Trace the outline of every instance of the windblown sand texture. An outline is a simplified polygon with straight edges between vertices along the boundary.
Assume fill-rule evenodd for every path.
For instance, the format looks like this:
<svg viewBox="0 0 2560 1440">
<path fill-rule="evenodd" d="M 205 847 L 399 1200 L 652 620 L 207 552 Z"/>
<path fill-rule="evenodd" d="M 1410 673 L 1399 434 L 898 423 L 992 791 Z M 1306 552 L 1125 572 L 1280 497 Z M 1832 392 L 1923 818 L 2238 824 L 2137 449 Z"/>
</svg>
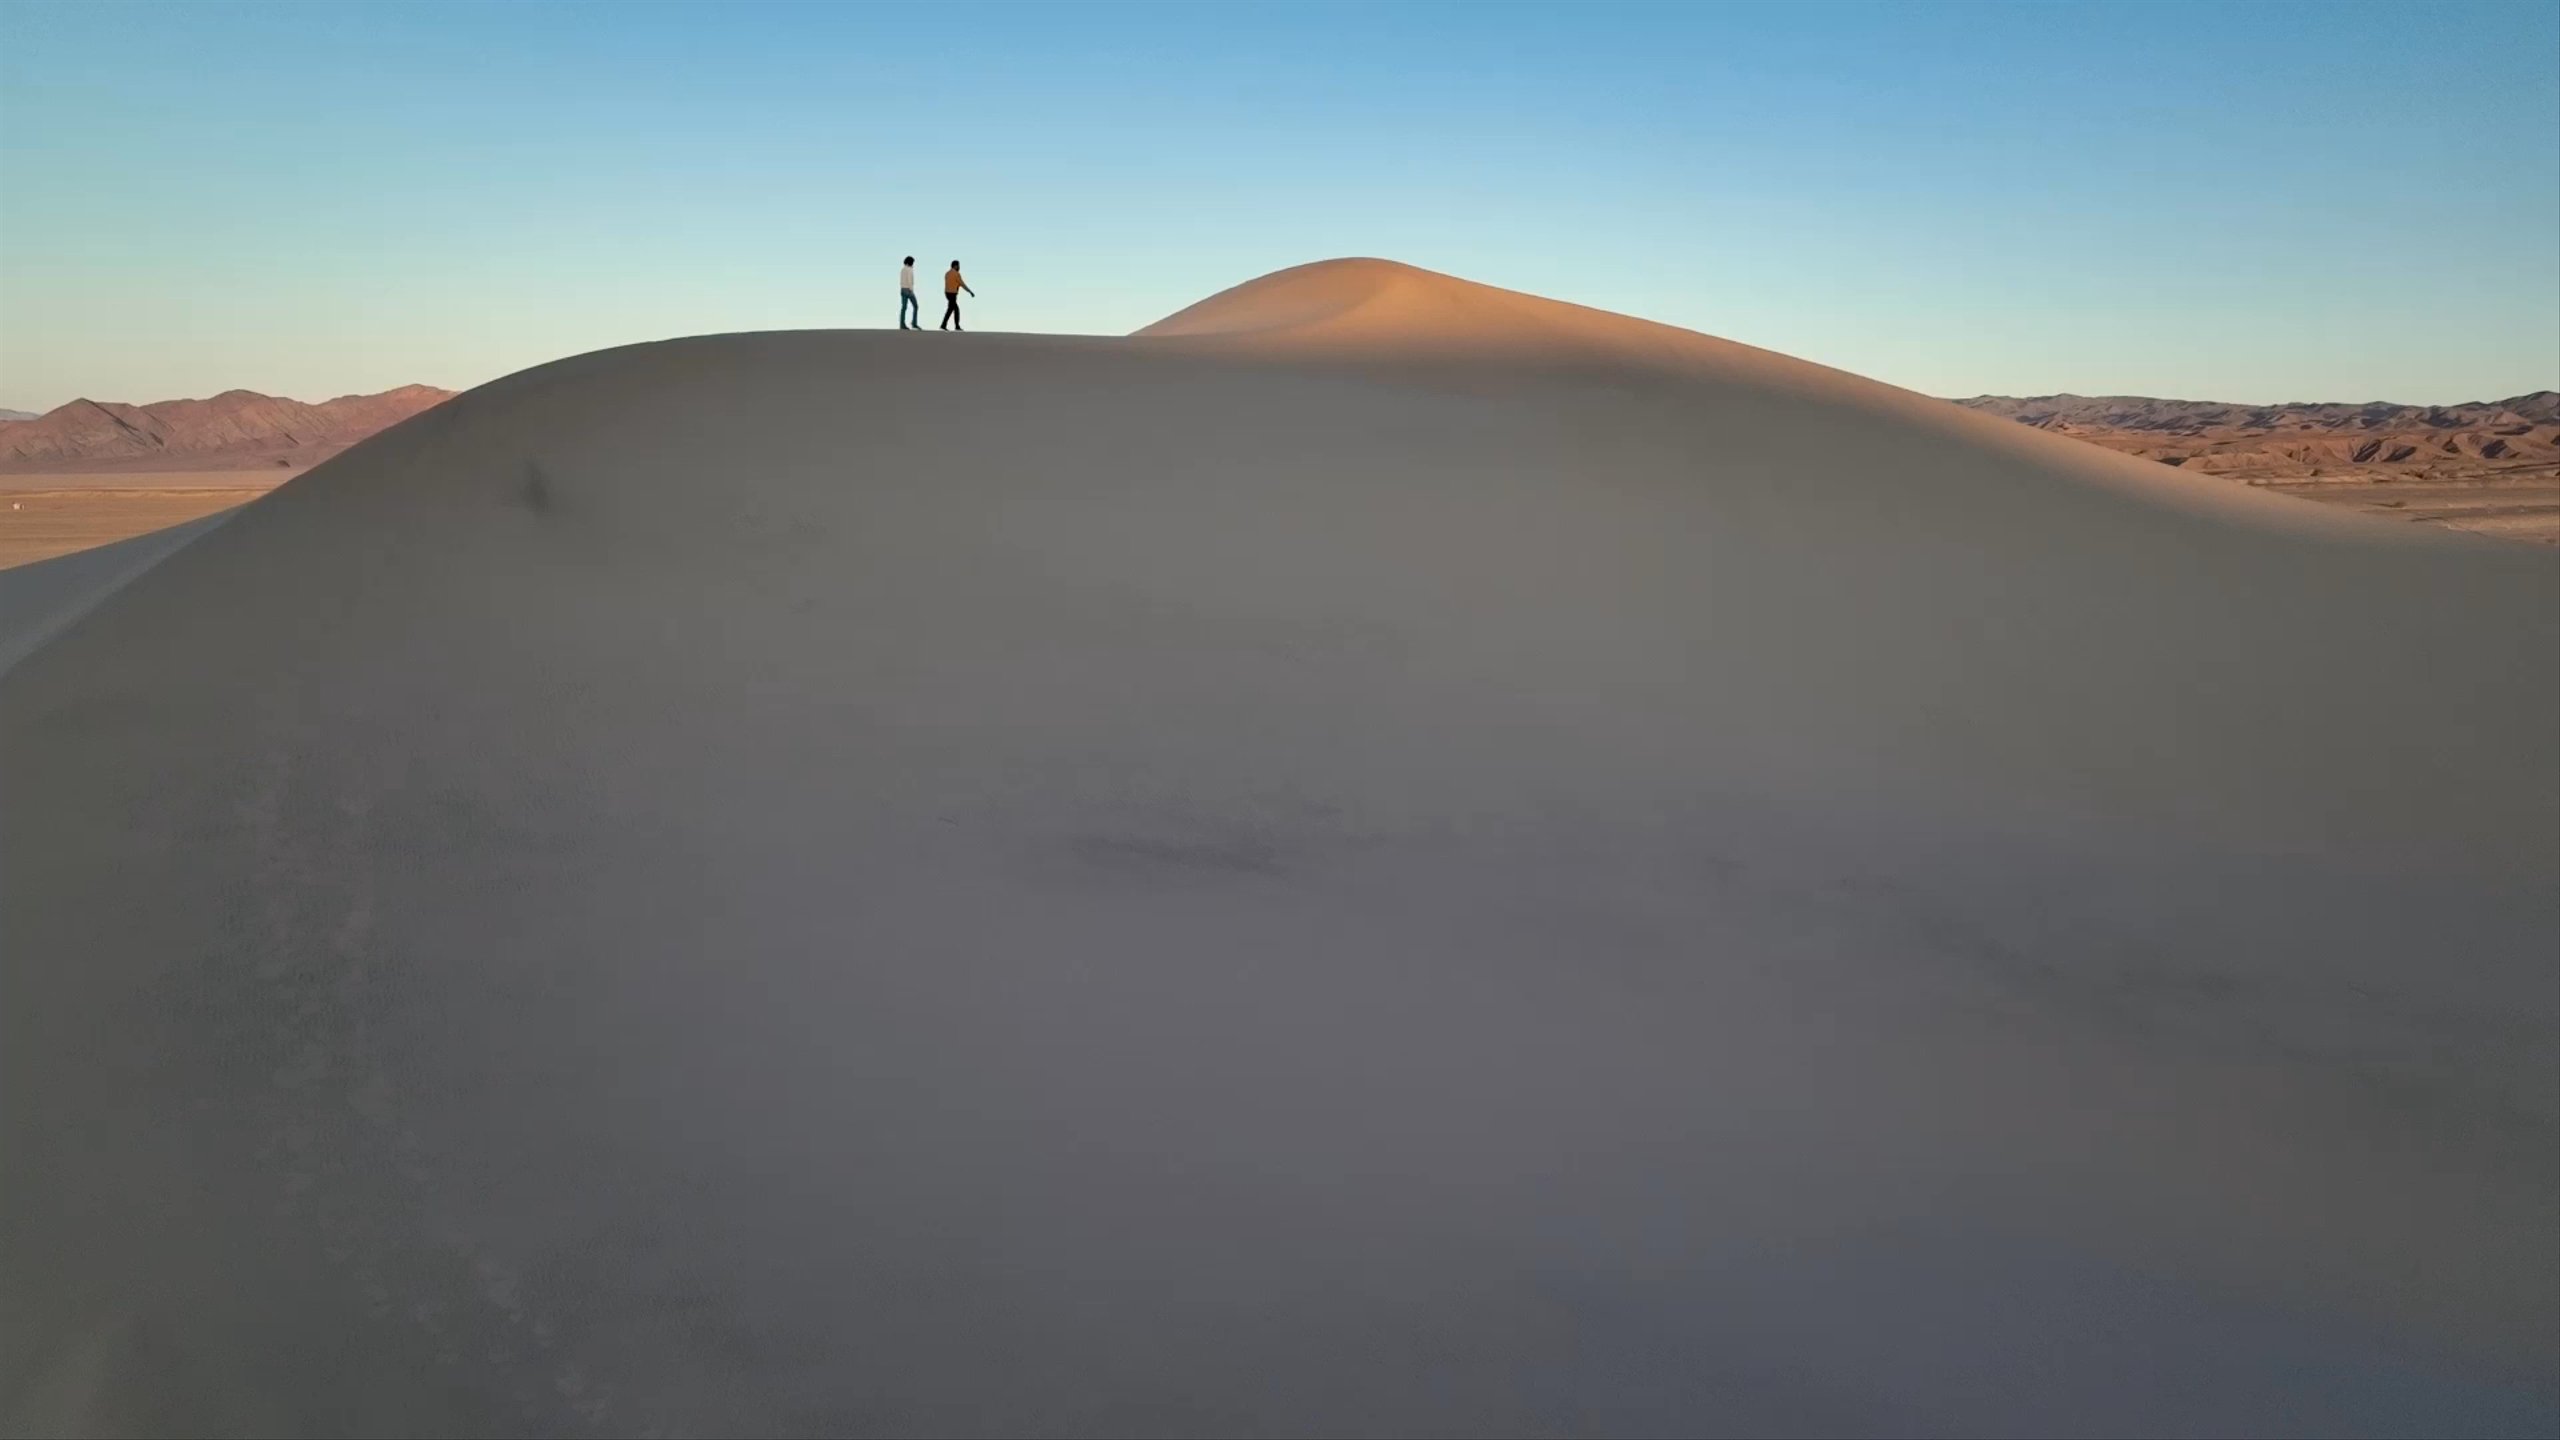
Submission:
<svg viewBox="0 0 2560 1440">
<path fill-rule="evenodd" d="M 375 437 L 167 552 L 117 547 L 0 575 L 0 621 L 29 638 L 0 686 L 0 1375 L 9 1430 L 220 1433 L 1575 1434 L 2547 1433 L 2560 1419 L 2560 758 L 2560 561 L 2547 551 L 2367 524 L 1750 348 L 1373 260 L 1275 273 L 1121 340 L 827 332 L 704 337 L 579 356 L 492 383 Z"/>
</svg>

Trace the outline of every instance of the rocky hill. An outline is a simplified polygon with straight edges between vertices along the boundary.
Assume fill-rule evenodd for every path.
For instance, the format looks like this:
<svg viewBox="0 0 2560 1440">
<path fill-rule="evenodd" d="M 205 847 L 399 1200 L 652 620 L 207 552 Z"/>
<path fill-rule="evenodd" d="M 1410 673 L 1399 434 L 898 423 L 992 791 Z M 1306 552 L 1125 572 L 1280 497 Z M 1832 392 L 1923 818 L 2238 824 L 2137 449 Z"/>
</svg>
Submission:
<svg viewBox="0 0 2560 1440">
<path fill-rule="evenodd" d="M 2250 481 L 2441 479 L 2547 475 L 2560 469 L 2560 392 L 2546 390 L 2495 401 L 2446 406 L 2298 403 L 2262 406 L 2121 396 L 1973 397 L 1955 403 L 2171 465 Z"/>
<path fill-rule="evenodd" d="M 449 398 L 453 392 L 415 384 L 372 395 L 350 395 L 315 404 L 243 390 L 228 391 L 207 399 L 174 400 L 141 405 L 79 399 L 32 419 L 0 420 L 0 473 L 107 473 L 132 471 L 297 468 L 326 459 L 358 441 Z"/>
</svg>

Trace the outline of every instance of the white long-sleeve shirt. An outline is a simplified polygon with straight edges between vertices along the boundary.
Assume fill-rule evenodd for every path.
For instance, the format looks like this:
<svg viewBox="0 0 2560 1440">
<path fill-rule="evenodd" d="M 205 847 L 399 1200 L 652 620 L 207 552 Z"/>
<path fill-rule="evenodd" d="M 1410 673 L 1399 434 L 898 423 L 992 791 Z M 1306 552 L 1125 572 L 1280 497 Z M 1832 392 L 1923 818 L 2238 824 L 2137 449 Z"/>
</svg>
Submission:
<svg viewBox="0 0 2560 1440">
<path fill-rule="evenodd" d="M 913 290 L 915 286 L 915 270 L 911 264 L 901 265 L 900 274 L 900 289 L 905 290 Z"/>
</svg>

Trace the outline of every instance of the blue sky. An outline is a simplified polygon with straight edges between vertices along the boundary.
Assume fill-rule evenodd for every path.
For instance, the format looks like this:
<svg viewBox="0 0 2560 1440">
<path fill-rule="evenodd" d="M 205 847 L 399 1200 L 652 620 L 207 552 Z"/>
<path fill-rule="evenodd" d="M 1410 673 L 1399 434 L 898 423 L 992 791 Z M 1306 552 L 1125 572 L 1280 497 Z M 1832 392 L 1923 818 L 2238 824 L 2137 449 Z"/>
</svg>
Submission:
<svg viewBox="0 0 2560 1440">
<path fill-rule="evenodd" d="M 1936 393 L 2140 393 L 2251 401 L 2491 398 L 2560 384 L 2560 4 L 1845 4 L 1249 6 L 484 4 L 67 4 L 0 2 L 0 407 L 205 394 L 235 386 L 312 398 L 415 381 L 462 387 L 565 354 L 681 333 L 893 324 L 896 259 L 967 260 L 985 329 L 1121 333 L 1251 275 L 1323 256 L 1370 254 L 1706 330 Z"/>
</svg>

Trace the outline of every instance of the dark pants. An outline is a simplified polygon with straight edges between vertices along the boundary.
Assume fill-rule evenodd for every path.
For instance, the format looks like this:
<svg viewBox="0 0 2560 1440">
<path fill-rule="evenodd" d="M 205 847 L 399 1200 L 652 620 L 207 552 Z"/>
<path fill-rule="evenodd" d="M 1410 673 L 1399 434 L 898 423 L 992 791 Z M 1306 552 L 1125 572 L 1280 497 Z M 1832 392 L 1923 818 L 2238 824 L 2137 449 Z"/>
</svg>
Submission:
<svg viewBox="0 0 2560 1440">
<path fill-rule="evenodd" d="M 958 292 L 946 292 L 946 309 L 939 328 L 960 329 L 960 297 Z"/>
<path fill-rule="evenodd" d="M 902 287 L 900 295 L 899 328 L 920 328 L 920 314 L 919 305 L 915 292 L 911 289 Z"/>
</svg>

